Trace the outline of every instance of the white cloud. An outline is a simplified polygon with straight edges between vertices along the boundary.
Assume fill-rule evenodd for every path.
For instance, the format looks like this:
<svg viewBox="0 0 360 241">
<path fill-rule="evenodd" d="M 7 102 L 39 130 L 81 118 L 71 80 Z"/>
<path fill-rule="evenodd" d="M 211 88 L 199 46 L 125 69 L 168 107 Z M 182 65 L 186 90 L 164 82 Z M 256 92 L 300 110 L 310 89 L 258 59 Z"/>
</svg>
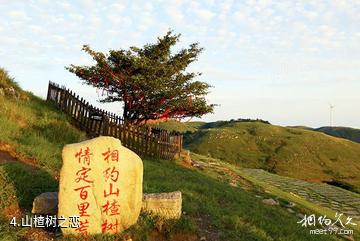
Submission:
<svg viewBox="0 0 360 241">
<path fill-rule="evenodd" d="M 119 30 L 109 29 L 110 30 L 106 30 L 105 33 L 108 35 L 115 36 L 121 33 Z"/>
<path fill-rule="evenodd" d="M 55 3 L 65 10 L 69 10 L 68 11 L 72 9 L 72 5 L 68 2 L 62 1 L 58 1 Z"/>
<path fill-rule="evenodd" d="M 238 12 L 237 10 L 234 14 L 234 17 L 237 22 L 240 23 L 245 20 L 247 16 L 240 10 Z"/>
<path fill-rule="evenodd" d="M 47 32 L 42 26 L 36 25 L 30 25 L 30 29 L 33 33 L 38 34 L 46 34 Z"/>
<path fill-rule="evenodd" d="M 228 16 L 230 11 L 231 11 L 233 4 L 234 1 L 232 0 L 223 0 L 225 1 L 221 1 L 219 8 L 219 12 L 218 17 L 219 20 L 224 22 L 228 20 Z"/>
<path fill-rule="evenodd" d="M 195 15 L 201 19 L 202 20 L 207 22 L 211 20 L 215 15 L 212 11 L 204 9 L 198 9 L 194 10 Z"/>
<path fill-rule="evenodd" d="M 113 24 L 116 26 L 119 26 L 117 25 L 124 27 L 130 26 L 132 23 L 132 19 L 128 16 L 117 15 L 111 14 L 113 15 L 108 15 L 107 17 L 111 22 Z"/>
<path fill-rule="evenodd" d="M 52 39 L 56 42 L 60 44 L 65 44 L 66 42 L 66 40 L 64 36 L 58 35 L 52 35 Z"/>
<path fill-rule="evenodd" d="M 74 13 L 70 13 L 69 16 L 72 21 L 74 21 L 78 22 L 83 20 L 84 18 L 84 16 L 80 14 Z"/>
<path fill-rule="evenodd" d="M 14 37 L 2 36 L 0 36 L 0 43 L 6 45 L 6 44 L 10 45 L 13 44 L 17 44 L 19 41 L 20 40 Z"/>
<path fill-rule="evenodd" d="M 90 17 L 86 18 L 88 25 L 87 23 L 87 28 L 92 31 L 97 30 L 101 28 L 101 22 L 102 24 L 101 18 L 95 15 L 91 16 L 88 16 Z"/>
<path fill-rule="evenodd" d="M 304 11 L 303 14 L 306 18 L 313 19 L 317 17 L 318 15 L 316 12 L 312 11 Z"/>
<path fill-rule="evenodd" d="M 51 16 L 47 17 L 51 23 L 59 25 L 63 24 L 65 21 L 65 20 L 64 16 Z"/>
<path fill-rule="evenodd" d="M 164 3 L 164 7 L 165 11 L 170 18 L 176 23 L 180 23 L 183 22 L 184 18 L 184 14 L 183 14 L 181 9 L 182 3 L 181 1 L 168 1 Z"/>
<path fill-rule="evenodd" d="M 147 12 L 152 12 L 154 8 L 154 6 L 150 3 L 152 2 L 147 2 L 141 7 Z"/>
<path fill-rule="evenodd" d="M 113 3 L 115 4 L 111 4 L 109 8 L 110 9 L 117 12 L 117 13 L 121 13 L 125 8 L 126 7 L 122 4 L 118 3 Z"/>
<path fill-rule="evenodd" d="M 15 11 L 10 11 L 8 14 L 9 17 L 14 19 L 17 20 L 24 20 L 28 19 L 26 14 L 22 11 L 14 10 Z"/>
</svg>

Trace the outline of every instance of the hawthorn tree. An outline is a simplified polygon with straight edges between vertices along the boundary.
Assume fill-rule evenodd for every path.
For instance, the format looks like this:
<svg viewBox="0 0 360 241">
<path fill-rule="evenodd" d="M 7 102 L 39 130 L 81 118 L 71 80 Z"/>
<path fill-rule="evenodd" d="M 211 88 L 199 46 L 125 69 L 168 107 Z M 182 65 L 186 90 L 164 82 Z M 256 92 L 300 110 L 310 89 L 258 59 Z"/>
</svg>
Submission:
<svg viewBox="0 0 360 241">
<path fill-rule="evenodd" d="M 95 60 L 95 64 L 91 66 L 81 66 L 71 65 L 65 68 L 76 75 L 82 80 L 84 84 L 91 85 L 98 88 L 102 88 L 106 93 L 100 101 L 103 102 L 112 102 L 119 101 L 123 102 L 123 117 L 126 122 L 134 124 L 145 123 L 147 120 L 175 118 L 181 119 L 187 117 L 200 117 L 205 114 L 213 112 L 214 105 L 207 103 L 205 96 L 208 92 L 209 86 L 206 82 L 194 81 L 194 78 L 202 73 L 186 72 L 188 65 L 196 60 L 198 55 L 202 52 L 203 48 L 200 48 L 198 43 L 193 43 L 187 48 L 179 51 L 173 54 L 170 49 L 179 41 L 180 34 L 176 35 L 170 30 L 165 36 L 159 37 L 157 42 L 153 44 L 146 44 L 142 48 L 134 47 L 130 47 L 129 50 L 110 50 L 108 54 L 92 50 L 88 45 L 84 45 L 82 49 L 87 53 Z"/>
</svg>

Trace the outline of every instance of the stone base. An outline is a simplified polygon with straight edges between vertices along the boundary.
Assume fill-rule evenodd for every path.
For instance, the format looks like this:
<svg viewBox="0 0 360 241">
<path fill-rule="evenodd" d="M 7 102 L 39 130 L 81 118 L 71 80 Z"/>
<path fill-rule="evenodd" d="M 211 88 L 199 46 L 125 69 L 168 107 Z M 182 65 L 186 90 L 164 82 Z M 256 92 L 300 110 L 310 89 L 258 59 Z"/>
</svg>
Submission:
<svg viewBox="0 0 360 241">
<path fill-rule="evenodd" d="M 148 213 L 158 216 L 164 219 L 178 219 L 181 217 L 182 209 L 182 195 L 180 191 L 165 193 L 160 193 L 144 194 L 143 196 L 142 211 Z"/>
<path fill-rule="evenodd" d="M 58 193 L 56 192 L 47 192 L 41 194 L 34 199 L 33 204 L 32 213 L 37 214 L 47 214 L 56 215 L 58 210 Z"/>
</svg>

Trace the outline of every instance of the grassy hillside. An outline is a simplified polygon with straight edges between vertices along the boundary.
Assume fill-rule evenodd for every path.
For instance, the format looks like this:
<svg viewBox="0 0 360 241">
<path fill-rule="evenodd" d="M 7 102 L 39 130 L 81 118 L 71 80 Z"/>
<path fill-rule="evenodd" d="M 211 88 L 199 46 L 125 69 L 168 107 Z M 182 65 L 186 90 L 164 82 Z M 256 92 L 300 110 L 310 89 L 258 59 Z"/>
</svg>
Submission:
<svg viewBox="0 0 360 241">
<path fill-rule="evenodd" d="M 60 167 L 61 151 L 63 146 L 68 143 L 78 142 L 85 139 L 86 135 L 72 126 L 70 121 L 64 114 L 60 113 L 52 106 L 35 96 L 28 94 L 28 99 L 22 99 L 12 98 L 5 96 L 0 96 L 0 143 L 10 144 L 15 149 L 17 153 L 21 155 L 30 162 L 34 158 L 38 166 L 55 175 Z"/>
<path fill-rule="evenodd" d="M 232 186 L 220 176 L 200 170 L 188 168 L 169 161 L 144 158 L 144 192 L 162 192 L 180 190 L 183 194 L 183 215 L 180 220 L 166 222 L 160 230 L 156 224 L 157 220 L 145 215 L 141 216 L 138 223 L 125 233 L 121 235 L 129 236 L 134 240 L 183 240 L 198 240 L 203 236 L 208 240 L 225 240 L 229 241 L 250 240 L 341 240 L 336 236 L 318 236 L 310 235 L 308 229 L 301 227 L 297 222 L 299 218 L 279 206 L 267 206 L 256 196 L 257 191 Z M 50 191 L 56 191 L 58 187 L 58 175 L 61 165 L 61 151 L 64 144 L 78 142 L 87 138 L 85 134 L 72 126 L 70 120 L 51 105 L 32 95 L 16 89 L 20 94 L 0 95 L 0 162 L 0 240 L 47 240 L 44 238 L 54 238 L 58 240 L 80 240 L 75 237 L 66 237 L 42 229 L 18 228 L 10 227 L 9 222 L 13 216 L 22 216 L 29 213 L 34 197 L 40 193 Z M 120 237 L 106 237 L 96 236 L 86 240 L 125 240 Z M 11 86 L 13 82 L 5 73 L 1 81 Z M 300 206 L 298 211 L 306 212 Z M 266 197 L 267 193 L 261 193 Z"/>
<path fill-rule="evenodd" d="M 346 140 L 329 136 L 322 133 L 295 128 L 289 128 L 271 125 L 258 122 L 224 122 L 216 123 L 209 124 L 207 129 L 205 124 L 195 132 L 187 134 L 185 139 L 187 146 L 191 151 L 226 161 L 243 167 L 260 168 L 282 175 L 313 181 L 336 181 L 348 186 L 349 189 L 360 190 L 360 151 L 360 144 Z"/>
<path fill-rule="evenodd" d="M 360 129 L 351 128 L 347 127 L 321 127 L 313 130 L 324 133 L 332 136 L 347 139 L 356 142 L 360 143 Z"/>
</svg>

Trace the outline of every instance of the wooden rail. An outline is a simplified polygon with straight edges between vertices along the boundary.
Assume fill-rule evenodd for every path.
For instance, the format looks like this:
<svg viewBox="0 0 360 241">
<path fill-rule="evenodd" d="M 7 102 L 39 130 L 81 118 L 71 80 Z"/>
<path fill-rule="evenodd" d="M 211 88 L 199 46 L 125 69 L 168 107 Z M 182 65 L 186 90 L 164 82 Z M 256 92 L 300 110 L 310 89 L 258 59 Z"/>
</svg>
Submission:
<svg viewBox="0 0 360 241">
<path fill-rule="evenodd" d="M 161 129 L 126 125 L 123 118 L 113 113 L 108 112 L 90 105 L 90 104 L 70 90 L 55 83 L 49 82 L 47 97 L 47 101 L 53 103 L 61 110 L 71 116 L 77 126 L 86 132 L 89 136 L 94 137 L 102 135 L 107 136 L 112 136 L 121 140 L 122 144 L 123 145 L 132 150 L 141 156 L 145 156 L 156 157 L 164 159 L 172 159 L 182 151 L 183 137 L 181 134 L 175 132 L 171 132 Z"/>
</svg>

